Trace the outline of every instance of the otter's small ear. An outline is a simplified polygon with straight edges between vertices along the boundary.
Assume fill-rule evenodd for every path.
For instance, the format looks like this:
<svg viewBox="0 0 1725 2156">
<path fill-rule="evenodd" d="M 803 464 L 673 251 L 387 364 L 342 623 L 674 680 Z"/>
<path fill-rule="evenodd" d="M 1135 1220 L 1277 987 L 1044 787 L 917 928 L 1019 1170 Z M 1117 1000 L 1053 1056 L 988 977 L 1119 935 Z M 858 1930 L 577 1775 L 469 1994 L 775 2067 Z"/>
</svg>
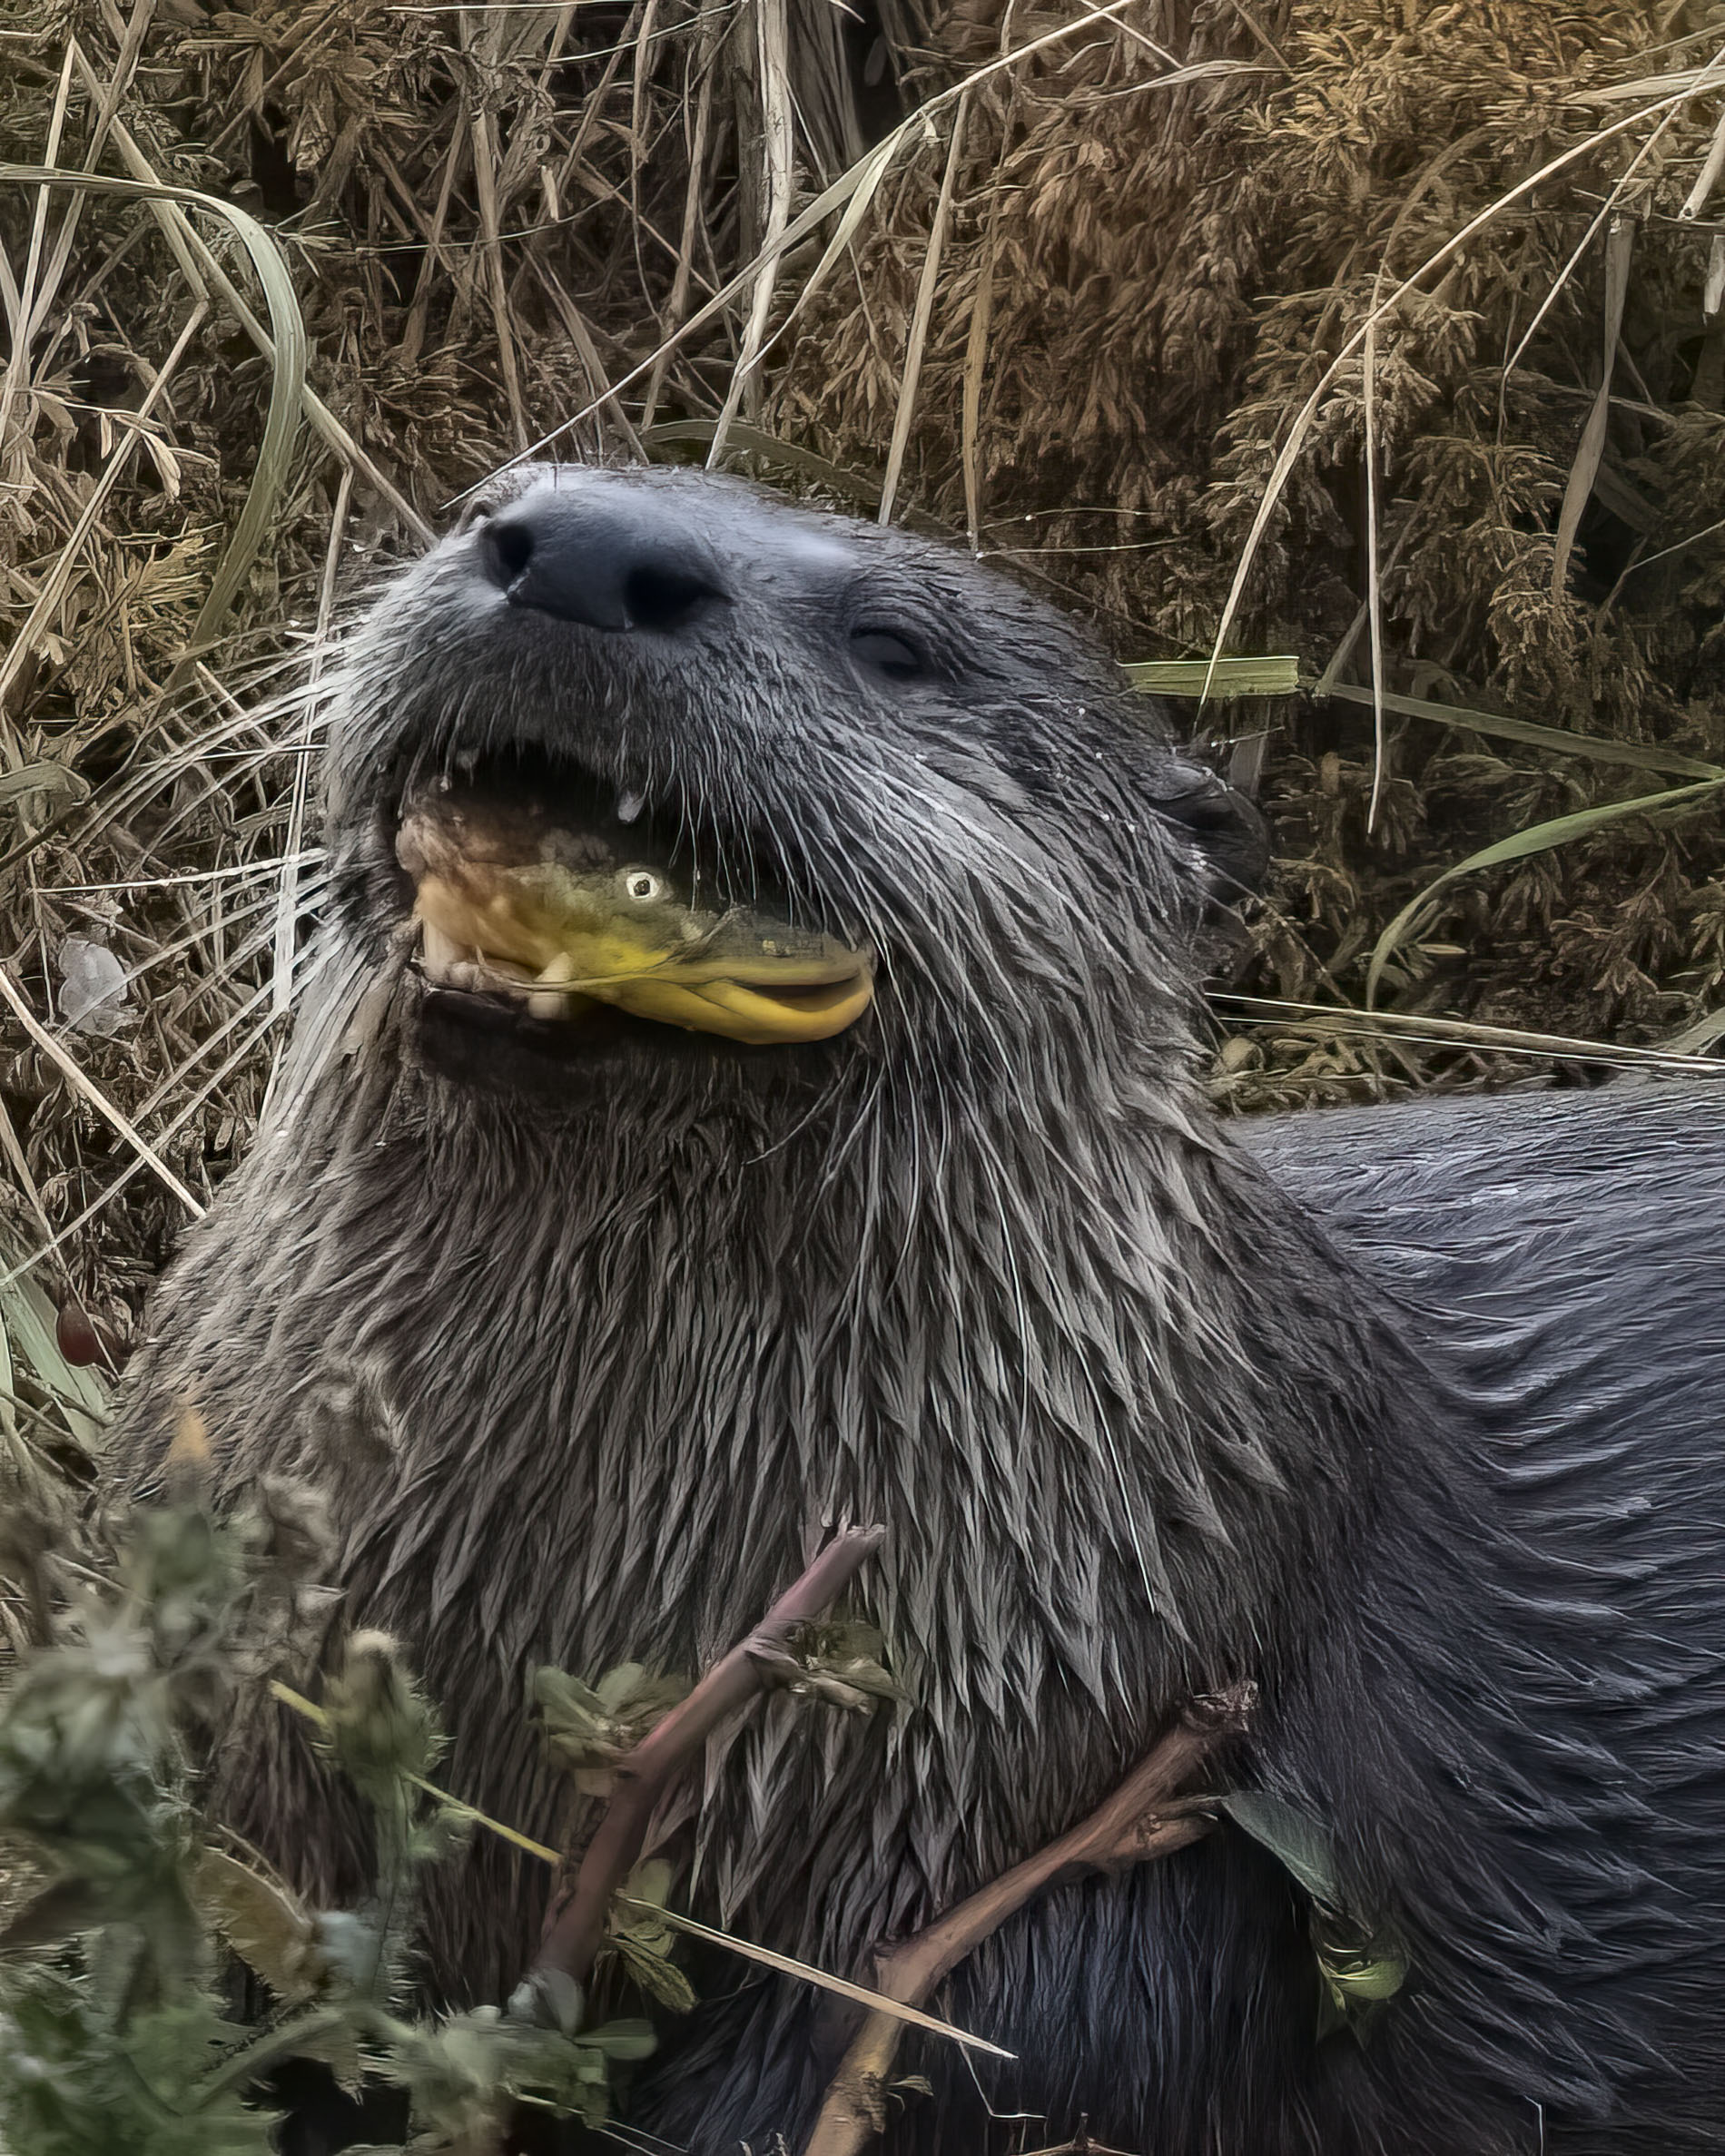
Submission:
<svg viewBox="0 0 1725 2156">
<path fill-rule="evenodd" d="M 1205 859 L 1205 894 L 1217 904 L 1227 907 L 1257 891 L 1269 861 L 1268 827 L 1255 804 L 1206 766 L 1186 757 L 1173 756 L 1162 766 L 1150 788 L 1150 803 L 1163 819 L 1185 830 L 1198 844 Z"/>
</svg>

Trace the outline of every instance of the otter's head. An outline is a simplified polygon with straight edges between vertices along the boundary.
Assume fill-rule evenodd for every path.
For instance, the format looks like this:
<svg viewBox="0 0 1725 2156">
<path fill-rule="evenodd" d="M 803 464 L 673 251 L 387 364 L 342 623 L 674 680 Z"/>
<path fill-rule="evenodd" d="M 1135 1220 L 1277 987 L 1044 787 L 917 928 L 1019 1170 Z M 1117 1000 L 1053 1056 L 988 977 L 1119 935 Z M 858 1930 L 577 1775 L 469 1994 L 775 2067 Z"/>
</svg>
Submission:
<svg viewBox="0 0 1725 2156">
<path fill-rule="evenodd" d="M 1257 821 L 1209 772 L 1174 753 L 1159 716 L 1061 615 L 953 550 L 902 533 L 786 507 L 738 482 L 685 472 L 539 468 L 521 473 L 386 592 L 355 641 L 332 753 L 330 819 L 344 930 L 381 963 L 391 944 L 417 938 L 407 989 L 433 1061 L 468 1083 L 576 1097 L 591 1083 L 661 1086 L 675 1071 L 754 1088 L 887 1062 L 981 1086 L 1059 1088 L 1063 1066 L 1142 1067 L 1143 1058 L 1182 1051 L 1205 906 L 1257 870 Z"/>
</svg>

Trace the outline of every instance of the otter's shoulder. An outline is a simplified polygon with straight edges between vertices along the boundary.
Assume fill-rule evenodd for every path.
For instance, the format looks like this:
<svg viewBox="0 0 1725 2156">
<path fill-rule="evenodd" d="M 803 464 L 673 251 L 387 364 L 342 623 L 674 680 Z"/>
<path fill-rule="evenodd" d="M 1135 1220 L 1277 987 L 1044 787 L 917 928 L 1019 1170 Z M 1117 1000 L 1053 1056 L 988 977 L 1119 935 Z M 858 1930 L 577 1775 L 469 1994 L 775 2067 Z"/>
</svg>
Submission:
<svg viewBox="0 0 1725 2156">
<path fill-rule="evenodd" d="M 1385 1495 L 1353 1625 L 1344 1627 L 1316 1742 L 1331 1815 L 1347 1809 L 1365 1837 L 1395 1793 L 1355 1738 L 1362 1636 L 1394 1645 L 1379 1666 L 1422 1671 L 1437 1715 L 1480 1735 L 1490 1763 L 1438 1810 L 1414 1813 L 1421 1854 L 1407 1866 L 1414 1929 L 1468 1944 L 1479 1974 L 1427 2021 L 1387 2027 L 1379 2070 L 1401 2077 L 1411 2118 L 1487 2054 L 1562 2071 L 1589 2103 L 1602 2081 L 1643 2072 L 1648 2032 L 1717 2099 L 1710 1983 L 1725 1941 L 1716 1865 L 1718 1759 L 1725 1744 L 1725 1521 L 1719 1403 L 1725 1387 L 1725 1085 L 1687 1082 L 1434 1101 L 1266 1119 L 1237 1133 L 1270 1178 L 1394 1299 L 1408 1358 L 1439 1372 L 1451 1406 L 1412 1452 L 1385 1448 Z M 1681 2136 L 1625 2129 L 1612 2147 L 1675 2147 Z M 1421 1751 L 1424 1726 L 1415 1720 L 1379 1757 Z"/>
<path fill-rule="evenodd" d="M 1432 1097 L 1369 1108 L 1323 1109 L 1240 1120 L 1230 1134 L 1290 1195 L 1352 1234 L 1380 1241 L 1443 1225 L 1445 1240 L 1530 1222 L 1591 1224 L 1595 1231 L 1631 1225 L 1651 1207 L 1674 1198 L 1686 1208 L 1716 1206 L 1725 1193 L 1725 1079 L 1617 1083 L 1596 1090 Z"/>
<path fill-rule="evenodd" d="M 1725 1081 L 1614 1083 L 1599 1089 L 1444 1098 L 1266 1118 L 1236 1127 L 1239 1142 L 1277 1185 L 1394 1295 L 1425 1354 L 1440 1357 L 1486 1407 L 1486 1420 L 1515 1445 L 1560 1431 L 1565 1448 L 1621 1442 L 1646 1465 L 1650 1452 L 1710 1462 L 1718 1455 L 1718 1397 L 1725 1380 Z"/>
</svg>

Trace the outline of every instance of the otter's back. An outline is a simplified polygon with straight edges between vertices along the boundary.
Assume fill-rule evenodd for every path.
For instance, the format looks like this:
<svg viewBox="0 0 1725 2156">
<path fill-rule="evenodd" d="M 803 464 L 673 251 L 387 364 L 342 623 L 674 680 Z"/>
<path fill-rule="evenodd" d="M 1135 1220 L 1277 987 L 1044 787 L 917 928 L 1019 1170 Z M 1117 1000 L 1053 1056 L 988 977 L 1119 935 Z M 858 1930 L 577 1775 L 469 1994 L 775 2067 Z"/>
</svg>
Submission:
<svg viewBox="0 0 1725 2156">
<path fill-rule="evenodd" d="M 1604 1501 L 1612 1486 L 1641 1518 L 1638 1498 L 1667 1502 L 1691 1473 L 1705 1499 L 1701 1512 L 1681 1523 L 1667 1514 L 1659 1531 L 1711 1536 L 1725 1559 L 1725 1085 L 1684 1081 L 1478 1098 L 1464 1097 L 1272 1118 L 1238 1127 L 1247 1151 L 1377 1278 L 1403 1306 L 1409 1341 L 1473 1396 L 1503 1472 L 1526 1481 L 1530 1519 L 1561 1515 L 1559 1477 Z M 1540 1474 L 1553 1478 L 1549 1506 L 1534 1494 Z"/>
<path fill-rule="evenodd" d="M 1412 1305 L 1438 1318 L 1496 1321 L 1516 1303 L 1552 1317 L 1601 1316 L 1596 1299 L 1609 1287 L 1607 1331 L 1644 1350 L 1643 1377 L 1687 1374 L 1699 1342 L 1674 1334 L 1671 1320 L 1682 1306 L 1713 1301 L 1725 1255 L 1719 1229 L 1725 1196 L 1725 1081 L 1617 1083 L 1592 1092 L 1552 1091 L 1491 1097 L 1447 1096 L 1365 1108 L 1319 1110 L 1242 1122 L 1232 1127 L 1245 1150 Z"/>
<path fill-rule="evenodd" d="M 1467 1502 L 1422 1543 L 1390 1543 L 1378 1594 L 1397 1639 L 1416 1638 L 1429 1597 L 1410 1573 L 1434 1561 L 1450 1575 L 1453 1704 L 1491 1734 L 1503 1787 L 1478 1792 L 1477 1825 L 1500 1846 L 1506 1885 L 1550 1919 L 1505 1953 L 1517 1975 L 1482 2015 L 1444 2005 L 1388 2032 L 1377 2071 L 1409 2090 L 1452 2043 L 1454 2061 L 1500 2056 L 1506 2082 L 1560 2108 L 1572 2148 L 1683 2147 L 1711 2141 L 1725 2098 L 1713 2004 L 1725 1973 L 1725 1890 L 1715 1855 L 1725 1826 L 1725 1087 L 1683 1082 L 1315 1113 L 1245 1127 L 1246 1150 L 1379 1278 L 1404 1307 L 1409 1354 L 1428 1359 L 1474 1404 L 1445 1471 Z M 1392 1482 L 1422 1486 L 1420 1464 L 1389 1462 Z M 1453 1904 L 1425 1913 L 1439 1930 L 1458 1923 Z"/>
</svg>

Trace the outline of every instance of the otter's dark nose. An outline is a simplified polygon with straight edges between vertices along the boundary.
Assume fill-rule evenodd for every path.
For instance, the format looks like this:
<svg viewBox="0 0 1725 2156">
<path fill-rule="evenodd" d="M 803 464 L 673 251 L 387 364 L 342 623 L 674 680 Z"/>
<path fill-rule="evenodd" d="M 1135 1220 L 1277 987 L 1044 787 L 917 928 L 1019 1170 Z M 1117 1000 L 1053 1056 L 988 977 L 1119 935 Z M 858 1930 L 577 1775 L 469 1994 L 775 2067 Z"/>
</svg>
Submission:
<svg viewBox="0 0 1725 2156">
<path fill-rule="evenodd" d="M 486 575 L 513 605 L 604 630 L 676 630 L 727 597 L 713 563 L 672 521 L 663 501 L 602 487 L 569 492 L 542 487 L 532 490 L 486 521 L 478 536 L 478 555 Z"/>
</svg>

